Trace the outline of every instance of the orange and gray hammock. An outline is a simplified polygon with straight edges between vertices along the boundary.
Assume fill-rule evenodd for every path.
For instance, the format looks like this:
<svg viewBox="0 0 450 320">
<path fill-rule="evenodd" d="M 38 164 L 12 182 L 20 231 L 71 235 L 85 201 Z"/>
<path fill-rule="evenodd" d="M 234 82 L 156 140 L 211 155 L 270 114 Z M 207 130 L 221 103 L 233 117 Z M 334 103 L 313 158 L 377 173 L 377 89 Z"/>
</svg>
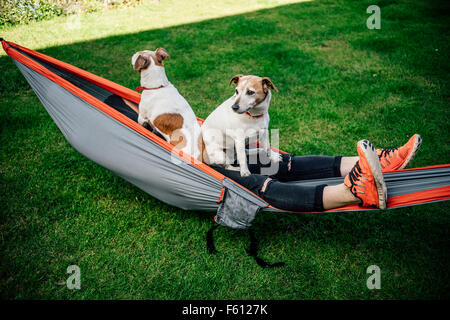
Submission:
<svg viewBox="0 0 450 320">
<path fill-rule="evenodd" d="M 216 223 L 237 229 L 249 228 L 258 211 L 284 211 L 270 205 L 256 194 L 204 164 L 178 150 L 161 138 L 104 102 L 106 98 L 114 94 L 137 104 L 140 100 L 140 94 L 130 89 L 48 56 L 13 43 L 1 39 L 4 50 L 14 61 L 56 124 L 70 144 L 79 152 L 91 160 L 108 169 L 154 197 L 170 205 L 187 210 L 216 211 Z M 385 174 L 388 192 L 387 209 L 404 207 L 448 200 L 450 196 L 450 164 L 408 169 Z M 342 183 L 343 178 L 331 178 L 291 182 L 291 184 L 316 185 L 326 184 L 331 185 Z M 331 212 L 369 210 L 376 210 L 355 205 L 350 205 L 327 211 Z M 200 124 L 204 121 L 198 118 Z"/>
</svg>

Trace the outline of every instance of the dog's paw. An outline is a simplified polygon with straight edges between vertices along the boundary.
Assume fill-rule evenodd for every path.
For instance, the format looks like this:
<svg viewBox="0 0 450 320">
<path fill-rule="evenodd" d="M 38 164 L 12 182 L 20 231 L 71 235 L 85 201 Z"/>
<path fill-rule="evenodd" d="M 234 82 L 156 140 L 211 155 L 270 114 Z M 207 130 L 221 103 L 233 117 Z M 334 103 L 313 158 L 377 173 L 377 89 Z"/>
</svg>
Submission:
<svg viewBox="0 0 450 320">
<path fill-rule="evenodd" d="M 240 172 L 241 176 L 244 177 L 250 176 L 251 173 L 250 172 L 248 169 L 241 169 Z"/>
<path fill-rule="evenodd" d="M 277 163 L 281 161 L 282 159 L 282 155 L 280 153 L 276 152 L 275 152 L 271 150 L 270 154 L 270 158 L 272 162 L 276 162 Z"/>
<path fill-rule="evenodd" d="M 236 166 L 229 165 L 225 165 L 224 168 L 227 170 L 236 171 L 240 171 L 240 168 Z"/>
<path fill-rule="evenodd" d="M 152 132 L 153 132 L 153 128 L 150 124 L 149 122 L 144 122 L 142 126 L 148 130 Z"/>
</svg>

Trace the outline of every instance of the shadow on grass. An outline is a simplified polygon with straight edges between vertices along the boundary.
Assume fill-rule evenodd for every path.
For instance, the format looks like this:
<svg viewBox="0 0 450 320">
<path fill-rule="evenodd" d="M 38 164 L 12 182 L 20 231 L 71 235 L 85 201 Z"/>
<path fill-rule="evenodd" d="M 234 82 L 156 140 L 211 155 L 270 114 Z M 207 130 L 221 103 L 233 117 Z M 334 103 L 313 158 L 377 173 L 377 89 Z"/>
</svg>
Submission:
<svg viewBox="0 0 450 320">
<path fill-rule="evenodd" d="M 354 137 L 349 134 L 368 135 L 380 134 L 388 136 L 394 131 L 396 136 L 379 141 L 390 142 L 403 139 L 414 131 L 423 130 L 428 138 L 423 148 L 424 152 L 434 150 L 435 156 L 419 160 L 418 165 L 431 165 L 427 161 L 438 158 L 446 162 L 450 160 L 448 147 L 438 148 L 448 142 L 447 101 L 449 64 L 445 55 L 435 54 L 427 49 L 438 46 L 447 53 L 448 41 L 437 39 L 436 35 L 446 28 L 444 12 L 438 9 L 442 2 L 422 3 L 415 8 L 405 8 L 405 2 L 387 1 L 383 27 L 386 32 L 375 34 L 365 30 L 365 9 L 369 2 L 351 3 L 345 10 L 326 1 L 313 1 L 169 28 L 117 36 L 43 49 L 44 53 L 131 88 L 138 84 L 139 76 L 131 69 L 130 56 L 138 50 L 165 47 L 173 57 L 165 64 L 168 76 L 190 103 L 199 117 L 204 117 L 231 94 L 227 80 L 236 73 L 268 75 L 282 92 L 275 98 L 271 109 L 273 126 L 289 130 L 285 142 L 292 152 L 337 152 L 339 145 L 333 147 L 326 132 L 318 136 L 313 132 L 296 132 L 298 126 L 304 124 L 313 129 L 316 119 L 322 116 L 330 118 L 318 124 L 322 131 L 336 131 L 336 143 L 346 144 L 343 151 L 352 150 Z M 87 190 L 78 190 L 89 202 L 109 196 L 115 201 L 127 203 L 139 199 L 144 202 L 142 211 L 151 214 L 154 205 L 159 211 L 169 213 L 174 224 L 184 224 L 205 232 L 212 221 L 212 214 L 182 211 L 153 200 L 145 201 L 147 195 L 68 149 L 68 145 L 45 113 L 26 82 L 8 57 L 1 57 L 0 62 L 2 73 L 8 75 L 0 79 L 3 109 L 0 114 L 2 153 L 1 159 L 6 169 L 15 166 L 7 159 L 13 152 L 23 167 L 17 171 L 24 174 L 19 178 L 2 173 L 2 187 L 5 193 L 14 193 L 7 210 L 9 215 L 19 208 L 20 194 L 27 194 L 26 170 L 37 174 L 54 170 L 56 174 L 49 174 L 62 185 L 87 182 Z M 443 216 L 449 208 L 447 203 L 420 208 L 396 210 L 388 213 L 361 213 L 284 216 L 265 213 L 258 217 L 255 227 L 263 242 L 261 250 L 280 247 L 286 242 L 297 244 L 302 242 L 339 251 L 360 250 L 376 261 L 385 261 L 385 256 L 394 256 L 405 264 L 420 263 L 419 271 L 429 270 L 425 280 L 430 295 L 443 296 L 447 293 L 438 283 L 447 283 L 448 277 L 444 271 L 448 266 L 447 257 L 449 218 L 429 215 L 431 210 Z M 390 98 L 395 90 L 395 98 L 411 101 L 407 107 L 388 110 L 371 108 L 378 99 Z M 398 78 L 377 79 L 372 75 L 385 67 L 402 71 Z M 59 193 L 52 191 L 53 182 L 42 181 L 48 193 L 40 198 L 43 205 Z M 357 123 L 348 133 L 344 128 L 326 127 L 336 121 Z M 428 86 L 403 78 L 411 73 L 432 83 Z M 63 205 L 71 199 L 70 193 L 49 204 Z M 431 109 L 417 109 L 423 100 L 434 104 Z M 409 28 L 404 30 L 397 25 L 397 14 Z M 38 161 L 21 161 L 29 151 Z M 294 255 L 296 247 L 291 245 L 284 255 Z M 421 20 L 427 20 L 432 24 L 423 30 Z M 404 124 L 404 114 L 410 114 L 411 123 Z M 370 125 L 361 124 L 368 116 L 374 122 Z M 61 146 L 54 150 L 51 143 L 56 141 Z M 234 234 L 242 242 L 246 235 Z M 33 144 L 42 146 L 43 150 L 34 149 Z M 26 147 L 21 151 L 17 146 L 26 143 Z M 385 124 L 400 127 L 390 130 Z M 40 206 L 35 200 L 27 205 Z M 355 56 L 348 60 L 349 52 Z M 305 257 L 301 262 L 306 267 Z"/>
</svg>

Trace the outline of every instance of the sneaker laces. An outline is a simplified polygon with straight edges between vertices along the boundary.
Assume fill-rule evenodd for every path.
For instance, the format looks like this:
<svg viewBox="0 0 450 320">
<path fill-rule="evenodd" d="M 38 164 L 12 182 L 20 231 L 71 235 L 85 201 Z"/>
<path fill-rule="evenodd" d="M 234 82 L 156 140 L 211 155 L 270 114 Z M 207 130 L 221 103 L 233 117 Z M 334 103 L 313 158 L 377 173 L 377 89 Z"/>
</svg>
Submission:
<svg viewBox="0 0 450 320">
<path fill-rule="evenodd" d="M 393 153 L 399 149 L 397 148 L 384 148 L 386 149 L 382 149 L 380 153 L 379 158 L 383 158 L 381 157 L 386 156 L 386 158 L 392 153 Z"/>
<path fill-rule="evenodd" d="M 359 162 L 358 160 L 352 169 L 349 174 L 349 179 L 352 185 L 352 187 L 354 186 L 358 186 L 365 189 L 365 187 L 355 182 L 362 180 L 360 179 L 363 178 L 367 180 L 367 179 L 362 176 L 361 173 L 362 171 L 359 164 Z M 355 189 L 355 193 L 363 193 L 365 192 L 361 191 Z"/>
</svg>

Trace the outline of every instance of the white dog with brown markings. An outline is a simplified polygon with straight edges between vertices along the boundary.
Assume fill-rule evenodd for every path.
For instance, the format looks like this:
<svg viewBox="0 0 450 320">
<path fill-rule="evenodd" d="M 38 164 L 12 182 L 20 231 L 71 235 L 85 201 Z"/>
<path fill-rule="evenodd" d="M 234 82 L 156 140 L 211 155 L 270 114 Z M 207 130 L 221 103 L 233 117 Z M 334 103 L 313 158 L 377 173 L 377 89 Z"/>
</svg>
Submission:
<svg viewBox="0 0 450 320">
<path fill-rule="evenodd" d="M 138 91 L 143 90 L 139 107 L 138 123 L 143 126 L 150 126 L 155 129 L 170 143 L 184 152 L 201 161 L 201 151 L 202 147 L 201 130 L 196 117 L 192 109 L 189 104 L 173 85 L 169 81 L 166 75 L 163 63 L 165 59 L 170 57 L 167 51 L 163 48 L 159 48 L 153 52 L 148 50 L 136 52 L 132 57 L 131 62 L 135 70 L 139 72 L 141 76 L 141 87 L 137 87 Z"/>
<path fill-rule="evenodd" d="M 275 86 L 269 78 L 250 75 L 236 75 L 231 79 L 229 84 L 234 83 L 236 86 L 235 94 L 225 101 L 210 114 L 202 125 L 202 133 L 207 155 L 205 162 L 211 165 L 221 166 L 229 170 L 239 170 L 242 177 L 250 175 L 248 167 L 245 148 L 246 142 L 258 136 L 262 148 L 273 162 L 279 162 L 282 156 L 277 152 L 272 151 L 269 140 L 269 134 L 268 130 L 270 118 L 268 113 L 271 97 L 271 89 L 278 91 Z M 234 162 L 234 150 L 239 165 L 238 169 L 229 162 Z M 230 153 L 232 149 L 233 159 L 230 159 Z"/>
</svg>

